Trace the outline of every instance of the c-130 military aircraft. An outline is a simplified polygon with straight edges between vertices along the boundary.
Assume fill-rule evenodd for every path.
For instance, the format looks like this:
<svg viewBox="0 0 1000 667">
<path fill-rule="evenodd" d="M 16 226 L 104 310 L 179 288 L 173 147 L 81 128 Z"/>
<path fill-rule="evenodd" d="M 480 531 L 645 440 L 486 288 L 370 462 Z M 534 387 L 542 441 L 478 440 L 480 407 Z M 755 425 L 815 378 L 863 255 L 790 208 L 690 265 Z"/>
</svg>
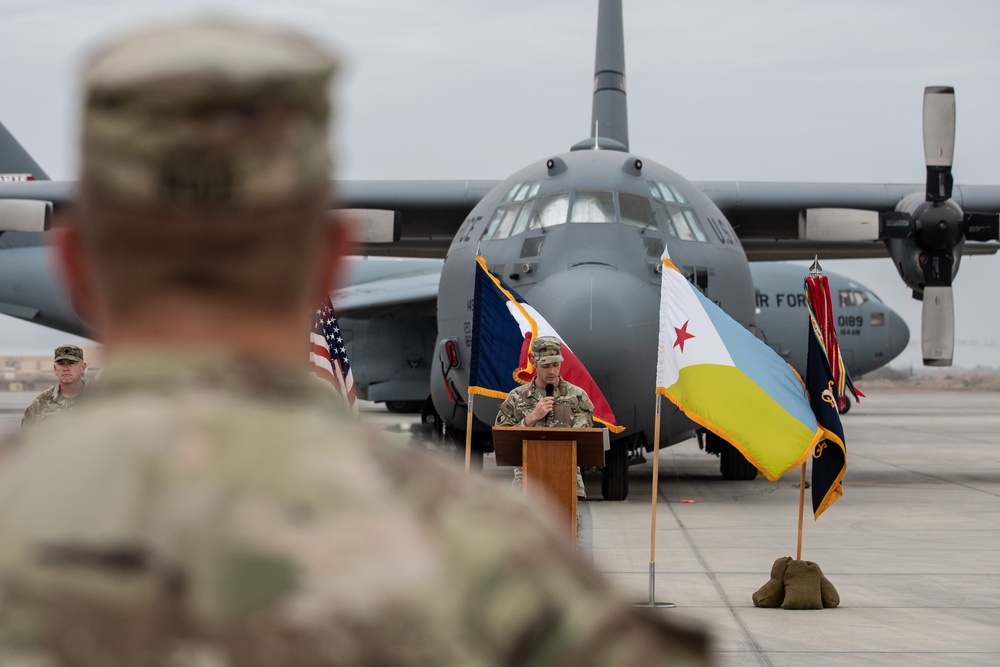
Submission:
<svg viewBox="0 0 1000 667">
<path fill-rule="evenodd" d="M 905 283 L 925 299 L 924 350 L 928 363 L 950 364 L 952 331 L 950 286 L 964 252 L 996 253 L 1000 186 L 951 187 L 950 165 L 954 131 L 953 90 L 928 88 L 925 105 L 926 186 L 717 182 L 691 182 L 663 166 L 629 151 L 621 0 L 600 1 L 591 134 L 564 154 L 547 156 L 502 181 L 339 182 L 338 205 L 356 210 L 366 256 L 443 257 L 438 278 L 382 280 L 376 288 L 359 282 L 338 295 L 344 328 L 354 335 L 354 347 L 388 329 L 403 338 L 430 322 L 436 334 L 430 361 L 415 352 L 405 361 L 429 381 L 428 418 L 461 438 L 465 430 L 474 258 L 481 251 L 491 269 L 514 287 L 560 332 L 591 372 L 626 430 L 614 439 L 601 482 L 605 498 L 623 499 L 628 493 L 627 463 L 652 448 L 655 360 L 659 298 L 657 266 L 664 247 L 694 283 L 742 325 L 766 338 L 778 337 L 760 327 L 765 312 L 754 286 L 765 278 L 752 271 L 748 261 L 891 256 Z M 71 201 L 71 183 L 17 182 L 0 184 L 0 229 L 23 230 L 0 237 L 0 298 L 5 312 L 74 332 L 82 327 L 59 298 L 40 247 L 51 210 Z M 720 454 L 723 476 L 740 479 L 757 473 L 729 444 L 709 436 L 705 449 Z M 697 427 L 676 410 L 664 415 L 663 446 L 691 439 Z M 474 439 L 480 450 L 487 448 L 497 401 L 475 401 Z M 20 170 L 4 156 L 4 171 L 45 176 L 29 157 Z M 367 385 L 369 397 L 390 387 L 396 372 Z M 21 147 L 0 131 L 0 151 L 17 153 Z"/>
</svg>

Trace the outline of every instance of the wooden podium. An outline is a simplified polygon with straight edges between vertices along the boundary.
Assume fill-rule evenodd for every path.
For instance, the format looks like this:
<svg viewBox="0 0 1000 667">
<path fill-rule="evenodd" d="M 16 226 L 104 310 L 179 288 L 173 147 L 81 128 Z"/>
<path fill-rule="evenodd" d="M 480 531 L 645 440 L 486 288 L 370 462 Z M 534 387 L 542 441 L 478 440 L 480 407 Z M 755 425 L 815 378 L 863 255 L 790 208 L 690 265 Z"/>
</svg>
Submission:
<svg viewBox="0 0 1000 667">
<path fill-rule="evenodd" d="M 604 453 L 609 446 L 608 430 L 601 428 L 539 428 L 498 426 L 493 428 L 493 441 L 497 466 L 523 466 L 524 490 L 529 493 L 540 491 L 547 494 L 554 501 L 561 520 L 569 529 L 574 542 L 576 538 L 577 516 L 576 473 L 577 467 L 604 467 Z"/>
</svg>

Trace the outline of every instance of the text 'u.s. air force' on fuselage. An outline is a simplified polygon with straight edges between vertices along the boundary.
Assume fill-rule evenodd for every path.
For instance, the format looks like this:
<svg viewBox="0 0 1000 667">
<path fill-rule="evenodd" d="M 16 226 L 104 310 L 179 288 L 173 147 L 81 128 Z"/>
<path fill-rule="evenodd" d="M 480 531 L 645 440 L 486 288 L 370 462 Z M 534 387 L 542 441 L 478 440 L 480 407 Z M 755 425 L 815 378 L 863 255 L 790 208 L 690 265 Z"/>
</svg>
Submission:
<svg viewBox="0 0 1000 667">
<path fill-rule="evenodd" d="M 927 88 L 925 108 L 926 185 L 689 181 L 664 166 L 629 151 L 621 0 L 600 0 L 590 136 L 565 153 L 547 156 L 502 181 L 356 181 L 335 183 L 338 206 L 355 210 L 364 254 L 397 256 L 391 263 L 368 259 L 355 283 L 335 295 L 361 395 L 404 410 L 425 399 L 426 418 L 464 442 L 475 255 L 481 251 L 491 269 L 524 296 L 566 340 L 597 382 L 625 431 L 614 438 L 601 482 L 605 498 L 622 500 L 628 493 L 627 466 L 653 447 L 660 255 L 667 246 L 674 263 L 714 302 L 795 365 L 806 342 L 807 317 L 798 296 L 806 269 L 762 262 L 891 256 L 902 278 L 927 304 L 925 315 L 943 314 L 950 302 L 951 282 L 963 253 L 997 253 L 1000 186 L 951 186 L 954 91 L 946 87 Z M 44 172 L 0 125 L 0 172 L 19 175 L 0 184 L 0 312 L 76 333 L 84 331 L 58 286 L 44 247 L 50 216 L 72 200 L 73 184 L 48 181 Z M 862 286 L 835 278 L 835 309 L 848 368 L 856 375 L 889 362 L 904 347 L 909 335 L 901 320 Z M 733 447 L 713 435 L 704 441 L 705 449 L 720 454 L 722 475 L 734 479 L 753 478 L 757 473 Z M 697 427 L 670 405 L 662 416 L 661 446 L 691 439 Z M 950 318 L 922 331 L 933 363 L 950 363 Z M 480 451 L 487 449 L 498 401 L 476 400 L 472 439 Z"/>
</svg>

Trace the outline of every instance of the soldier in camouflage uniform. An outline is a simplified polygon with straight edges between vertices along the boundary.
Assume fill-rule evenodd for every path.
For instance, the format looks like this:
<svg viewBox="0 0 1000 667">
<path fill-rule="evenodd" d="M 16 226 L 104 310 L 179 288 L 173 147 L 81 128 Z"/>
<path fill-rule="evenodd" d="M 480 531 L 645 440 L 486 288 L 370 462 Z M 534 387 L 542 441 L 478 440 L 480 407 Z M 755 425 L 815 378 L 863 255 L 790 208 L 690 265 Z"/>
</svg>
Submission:
<svg viewBox="0 0 1000 667">
<path fill-rule="evenodd" d="M 25 411 L 21 424 L 22 428 L 35 423 L 46 420 L 58 413 L 73 406 L 80 397 L 85 389 L 84 373 L 87 367 L 83 357 L 83 350 L 77 346 L 67 345 L 55 348 L 53 369 L 60 384 L 50 387 L 37 396 Z"/>
<path fill-rule="evenodd" d="M 164 666 L 218 667 L 324 665 L 706 665 L 704 639 L 621 603 L 543 518 L 484 480 L 464 475 L 427 450 L 386 442 L 351 416 L 307 371 L 307 338 L 314 306 L 322 300 L 346 250 L 344 228 L 328 221 L 328 87 L 334 63 L 324 50 L 298 35 L 218 20 L 165 26 L 123 38 L 97 53 L 84 70 L 83 159 L 77 206 L 58 240 L 57 253 L 80 313 L 101 330 L 106 358 L 101 381 L 72 413 L 29 430 L 0 463 L 0 665 Z"/>
<path fill-rule="evenodd" d="M 594 407 L 585 390 L 562 379 L 560 373 L 563 357 L 561 353 L 562 342 L 555 336 L 540 336 L 532 341 L 531 348 L 537 371 L 534 381 L 511 390 L 499 409 L 495 424 L 501 426 L 557 427 L 588 428 L 593 426 Z M 523 489 L 523 469 L 516 466 L 512 483 L 513 490 Z M 577 470 L 577 498 L 587 498 L 581 472 Z M 553 384 L 553 396 L 547 396 L 546 384 Z"/>
</svg>

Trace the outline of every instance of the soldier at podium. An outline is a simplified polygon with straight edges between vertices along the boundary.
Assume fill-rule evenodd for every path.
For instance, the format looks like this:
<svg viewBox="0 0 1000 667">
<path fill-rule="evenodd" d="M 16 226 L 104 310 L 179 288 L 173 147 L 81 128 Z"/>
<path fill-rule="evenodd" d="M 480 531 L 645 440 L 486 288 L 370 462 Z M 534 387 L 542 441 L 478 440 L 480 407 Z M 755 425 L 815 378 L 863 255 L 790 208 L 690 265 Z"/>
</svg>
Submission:
<svg viewBox="0 0 1000 667">
<path fill-rule="evenodd" d="M 495 426 L 506 426 L 588 428 L 593 426 L 594 406 L 585 390 L 561 378 L 560 372 L 563 359 L 561 351 L 562 342 L 555 336 L 540 336 L 532 341 L 531 352 L 537 371 L 535 378 L 529 383 L 511 390 L 499 409 Z M 520 490 L 523 485 L 523 471 L 520 466 L 514 470 L 513 489 Z M 577 498 L 587 498 L 582 476 L 578 468 L 577 475 Z"/>
</svg>

